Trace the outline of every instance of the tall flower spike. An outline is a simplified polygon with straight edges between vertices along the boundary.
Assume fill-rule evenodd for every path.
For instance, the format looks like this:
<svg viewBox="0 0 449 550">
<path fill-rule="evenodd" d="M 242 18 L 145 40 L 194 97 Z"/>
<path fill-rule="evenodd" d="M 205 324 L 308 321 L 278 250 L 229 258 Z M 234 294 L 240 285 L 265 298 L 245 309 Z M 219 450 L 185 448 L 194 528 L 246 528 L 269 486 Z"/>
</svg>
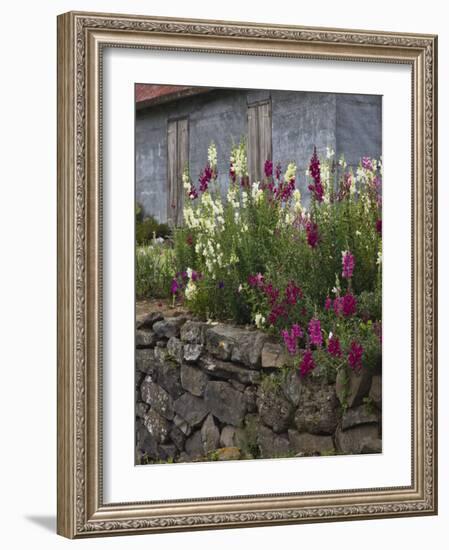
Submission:
<svg viewBox="0 0 449 550">
<path fill-rule="evenodd" d="M 321 177 L 320 162 L 316 151 L 316 147 L 314 147 L 314 151 L 310 161 L 309 172 L 314 182 L 314 183 L 308 186 L 309 190 L 313 193 L 313 197 L 316 201 L 322 203 L 324 196 L 324 189 L 322 184 Z"/>
<path fill-rule="evenodd" d="M 353 254 L 348 250 L 342 252 L 342 277 L 348 279 L 350 279 L 353 275 L 353 273 L 355 265 L 355 258 Z"/>
<path fill-rule="evenodd" d="M 317 346 L 317 347 L 321 347 L 323 340 L 321 330 L 321 325 L 319 319 L 312 318 L 309 323 L 308 328 L 310 343 Z"/>
<path fill-rule="evenodd" d="M 299 365 L 299 369 L 301 377 L 305 377 L 309 372 L 313 370 L 316 366 L 314 361 L 312 352 L 310 350 L 306 350 L 301 361 Z"/>
</svg>

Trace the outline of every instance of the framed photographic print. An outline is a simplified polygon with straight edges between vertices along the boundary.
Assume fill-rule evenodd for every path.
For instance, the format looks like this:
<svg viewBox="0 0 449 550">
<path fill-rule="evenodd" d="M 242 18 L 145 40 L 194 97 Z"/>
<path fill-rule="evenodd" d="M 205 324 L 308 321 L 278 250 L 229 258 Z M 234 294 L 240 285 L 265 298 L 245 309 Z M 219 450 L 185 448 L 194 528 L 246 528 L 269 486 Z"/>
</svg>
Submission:
<svg viewBox="0 0 449 550">
<path fill-rule="evenodd" d="M 327 29 L 70 12 L 58 17 L 58 533 L 73 538 L 92 536 L 436 514 L 437 509 L 436 396 L 436 88 L 437 37 L 429 35 Z"/>
</svg>

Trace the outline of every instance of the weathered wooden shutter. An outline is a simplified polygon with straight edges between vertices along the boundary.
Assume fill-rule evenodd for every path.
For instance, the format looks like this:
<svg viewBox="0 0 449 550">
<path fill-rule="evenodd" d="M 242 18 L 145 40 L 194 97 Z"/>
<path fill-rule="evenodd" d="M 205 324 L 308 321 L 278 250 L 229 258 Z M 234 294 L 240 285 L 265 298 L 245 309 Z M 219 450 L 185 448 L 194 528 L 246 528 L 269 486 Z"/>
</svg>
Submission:
<svg viewBox="0 0 449 550">
<path fill-rule="evenodd" d="M 248 141 L 247 148 L 248 170 L 251 183 L 258 180 L 259 152 L 259 141 L 258 136 L 259 132 L 258 123 L 258 110 L 257 105 L 250 105 L 248 108 Z"/>
<path fill-rule="evenodd" d="M 178 226 L 182 224 L 183 218 L 183 202 L 184 192 L 182 182 L 182 176 L 184 169 L 188 162 L 189 152 L 188 127 L 188 119 L 168 121 L 168 128 L 167 145 L 168 149 L 167 160 L 167 183 L 168 187 L 167 192 L 167 219 L 169 224 L 173 226 Z"/>
<path fill-rule="evenodd" d="M 264 165 L 266 160 L 272 160 L 272 127 L 271 104 L 271 100 L 265 103 L 259 104 L 258 108 L 259 122 L 259 175 L 256 181 L 262 180 L 264 173 Z"/>
<path fill-rule="evenodd" d="M 178 120 L 177 137 L 178 135 L 178 184 L 176 225 L 178 226 L 182 225 L 183 219 L 184 191 L 182 181 L 182 175 L 185 168 L 188 164 L 189 158 L 189 143 L 188 122 L 187 118 Z"/>
<path fill-rule="evenodd" d="M 248 169 L 251 182 L 261 181 L 264 174 L 264 164 L 266 160 L 271 160 L 272 156 L 272 128 L 271 105 L 271 101 L 265 101 L 254 104 L 248 106 Z"/>
</svg>

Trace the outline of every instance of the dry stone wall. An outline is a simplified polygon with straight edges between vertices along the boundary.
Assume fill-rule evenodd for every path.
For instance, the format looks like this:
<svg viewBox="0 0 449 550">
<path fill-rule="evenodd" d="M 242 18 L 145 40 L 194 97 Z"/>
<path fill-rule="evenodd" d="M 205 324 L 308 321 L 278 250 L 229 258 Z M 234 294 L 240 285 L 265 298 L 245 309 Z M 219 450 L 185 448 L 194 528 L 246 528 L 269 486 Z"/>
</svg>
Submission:
<svg viewBox="0 0 449 550">
<path fill-rule="evenodd" d="M 151 313 L 137 323 L 136 342 L 136 463 L 219 460 L 381 452 L 381 374 L 364 369 L 359 374 L 342 371 L 337 375 L 318 366 L 305 378 L 300 377 L 283 345 L 261 331 L 224 324 L 208 324 L 184 316 L 166 317 L 158 313 Z"/>
</svg>

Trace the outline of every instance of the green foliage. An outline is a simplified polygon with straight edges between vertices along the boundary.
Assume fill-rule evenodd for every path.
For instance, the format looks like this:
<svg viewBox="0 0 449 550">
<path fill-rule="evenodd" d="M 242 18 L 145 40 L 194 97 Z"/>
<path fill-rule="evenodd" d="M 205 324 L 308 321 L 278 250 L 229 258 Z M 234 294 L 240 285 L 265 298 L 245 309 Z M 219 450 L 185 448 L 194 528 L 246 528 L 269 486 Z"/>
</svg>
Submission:
<svg viewBox="0 0 449 550">
<path fill-rule="evenodd" d="M 381 206 L 381 162 L 364 157 L 355 172 L 347 169 L 344 159 L 319 159 L 315 153 L 311 159 L 310 176 L 303 186 L 311 191 L 304 205 L 297 184 L 296 166 L 291 162 L 284 173 L 267 162 L 263 182 L 249 182 L 244 141 L 231 151 L 229 185 L 225 190 L 218 185 L 215 147 L 212 143 L 208 151 L 208 163 L 201 175 L 199 189 L 192 184 L 187 169 L 182 178 L 185 191 L 184 225 L 173 232 L 174 251 L 164 276 L 164 285 L 147 285 L 145 292 L 158 288 L 168 292 L 168 273 L 178 273 L 171 287 L 174 300 L 180 300 L 199 317 L 243 324 L 254 323 L 257 327 L 284 338 L 286 344 L 293 326 L 300 325 L 302 334 L 295 337 L 290 353 L 297 356 L 297 366 L 304 357 L 304 350 L 309 350 L 305 371 L 313 370 L 318 362 L 333 377 L 340 368 L 378 367 L 381 362 L 382 265 Z M 319 343 L 313 342 L 309 330 L 311 319 L 318 323 Z M 334 353 L 328 349 L 332 336 L 338 339 L 340 350 Z M 143 234 L 156 233 L 151 220 L 145 219 L 140 225 L 148 224 Z"/>
<path fill-rule="evenodd" d="M 171 228 L 166 224 L 161 224 L 156 221 L 154 217 L 150 216 L 144 218 L 141 206 L 137 203 L 136 208 L 136 241 L 137 245 L 144 245 L 150 243 L 155 238 L 168 238 L 171 234 Z"/>
<path fill-rule="evenodd" d="M 139 298 L 147 298 L 151 297 L 160 298 L 170 297 L 170 285 L 175 273 L 175 259 L 173 249 L 166 245 L 162 244 L 152 244 L 145 246 L 137 246 L 136 251 L 136 296 Z"/>
<path fill-rule="evenodd" d="M 143 220 L 143 209 L 142 205 L 138 202 L 136 202 L 135 213 L 135 218 L 136 224 L 141 223 Z"/>
</svg>

